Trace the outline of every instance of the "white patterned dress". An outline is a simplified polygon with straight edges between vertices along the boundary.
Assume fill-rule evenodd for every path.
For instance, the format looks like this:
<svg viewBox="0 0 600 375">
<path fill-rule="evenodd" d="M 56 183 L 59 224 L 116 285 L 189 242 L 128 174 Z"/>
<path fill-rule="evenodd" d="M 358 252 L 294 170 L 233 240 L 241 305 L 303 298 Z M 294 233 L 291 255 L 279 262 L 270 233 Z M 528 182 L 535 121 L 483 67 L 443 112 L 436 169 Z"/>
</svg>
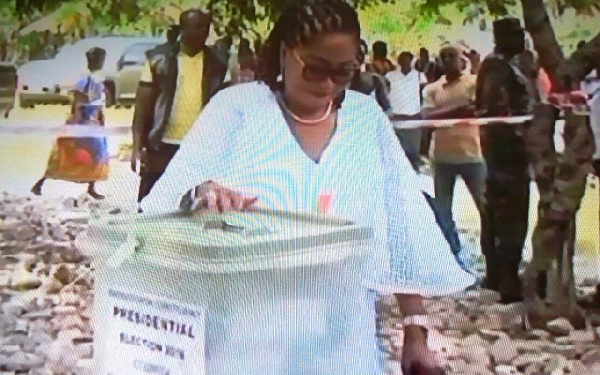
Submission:
<svg viewBox="0 0 600 375">
<path fill-rule="evenodd" d="M 474 282 L 473 277 L 462 270 L 456 262 L 419 187 L 418 179 L 400 146 L 390 123 L 375 100 L 357 92 L 348 91 L 338 115 L 337 129 L 318 163 L 305 154 L 290 130 L 273 92 L 264 83 L 254 82 L 227 88 L 213 97 L 182 144 L 164 175 L 143 203 L 144 212 L 163 212 L 177 209 L 182 196 L 191 188 L 207 180 L 213 180 L 227 187 L 258 197 L 262 205 L 277 209 L 299 212 L 319 212 L 319 196 L 329 193 L 333 198 L 330 207 L 330 213 L 373 228 L 376 245 L 365 269 L 364 282 L 373 289 L 390 293 L 417 293 L 425 296 L 442 295 L 463 290 Z M 347 332 L 354 332 L 351 345 L 342 348 L 319 347 L 310 349 L 312 356 L 298 354 L 294 361 L 287 359 L 285 363 L 294 363 L 295 368 L 282 368 L 277 359 L 252 354 L 242 355 L 247 366 L 241 373 L 254 374 L 252 365 L 270 367 L 276 373 L 344 374 L 378 374 L 375 328 L 374 295 L 365 288 L 364 302 L 360 311 L 342 312 L 334 317 Z M 352 328 L 342 324 L 345 313 L 361 315 Z"/>
</svg>

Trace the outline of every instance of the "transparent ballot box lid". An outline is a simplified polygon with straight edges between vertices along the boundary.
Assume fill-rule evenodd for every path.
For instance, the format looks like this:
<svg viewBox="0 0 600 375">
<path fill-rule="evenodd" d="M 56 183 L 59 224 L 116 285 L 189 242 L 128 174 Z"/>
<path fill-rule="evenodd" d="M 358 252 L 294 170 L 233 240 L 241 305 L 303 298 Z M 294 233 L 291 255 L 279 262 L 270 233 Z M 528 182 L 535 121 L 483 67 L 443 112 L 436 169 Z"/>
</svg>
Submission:
<svg viewBox="0 0 600 375">
<path fill-rule="evenodd" d="M 331 217 L 258 209 L 254 211 L 222 213 L 175 213 L 151 215 L 138 214 L 117 216 L 91 223 L 84 244 L 96 260 L 118 262 L 118 258 L 138 257 L 137 261 L 145 261 L 167 265 L 172 261 L 183 267 L 190 266 L 206 271 L 225 272 L 274 268 L 286 268 L 290 266 L 316 264 L 338 260 L 347 257 L 355 251 L 353 244 L 369 240 L 373 236 L 370 228 L 358 226 L 347 220 Z"/>
</svg>

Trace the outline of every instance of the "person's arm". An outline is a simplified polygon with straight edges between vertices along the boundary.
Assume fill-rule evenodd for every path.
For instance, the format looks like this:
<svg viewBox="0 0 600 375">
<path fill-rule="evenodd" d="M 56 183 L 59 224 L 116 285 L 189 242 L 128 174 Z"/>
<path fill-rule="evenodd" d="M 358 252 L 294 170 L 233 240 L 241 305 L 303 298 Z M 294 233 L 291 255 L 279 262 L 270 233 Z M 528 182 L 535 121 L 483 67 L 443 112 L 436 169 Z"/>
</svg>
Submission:
<svg viewBox="0 0 600 375">
<path fill-rule="evenodd" d="M 426 107 L 421 111 L 421 115 L 423 119 L 437 120 L 444 119 L 456 119 L 469 118 L 474 116 L 474 109 L 472 105 L 457 105 L 455 106 L 450 106 L 439 108 L 434 108 Z"/>
<path fill-rule="evenodd" d="M 436 86 L 430 85 L 425 88 L 424 101 L 424 106 L 421 112 L 422 119 L 438 120 L 441 119 L 454 119 L 469 118 L 474 116 L 474 106 L 471 104 L 459 104 L 440 107 L 435 105 L 434 98 Z M 470 97 L 469 101 L 474 102 L 474 96 L 475 86 L 473 81 L 473 88 L 472 93 L 468 93 Z M 464 77 L 460 79 L 472 79 L 469 77 Z"/>
<path fill-rule="evenodd" d="M 386 87 L 385 78 L 374 73 L 373 78 L 373 82 L 376 100 L 384 112 L 388 113 L 391 109 L 391 104 L 389 98 L 388 91 Z"/>
<path fill-rule="evenodd" d="M 460 118 L 464 113 L 465 106 L 449 106 L 441 107 L 437 106 L 435 99 L 435 92 L 437 89 L 437 84 L 431 84 L 426 86 L 423 93 L 424 99 L 423 109 L 421 110 L 420 115 L 421 118 L 434 120 L 441 119 L 456 118 Z"/>
<path fill-rule="evenodd" d="M 398 142 L 392 127 L 384 114 L 380 114 L 378 132 L 382 162 L 387 176 L 384 187 L 388 222 L 388 243 L 391 255 L 391 270 L 396 286 L 391 289 L 396 294 L 430 296 L 449 294 L 462 290 L 474 282 L 474 278 L 460 267 L 453 256 L 449 245 L 435 219 L 435 215 L 422 193 L 416 174 Z M 443 263 L 445 267 L 435 267 Z"/>
<path fill-rule="evenodd" d="M 396 294 L 395 296 L 400 310 L 403 317 L 418 316 L 425 316 L 427 313 L 423 303 L 423 297 L 418 294 Z M 411 342 L 414 346 L 426 348 L 427 344 L 428 331 L 426 327 L 416 324 L 412 324 L 403 326 L 405 342 Z"/>
<path fill-rule="evenodd" d="M 475 101 L 476 112 L 488 117 L 499 116 L 508 116 L 510 113 L 510 101 L 508 84 L 511 80 L 511 69 L 508 63 L 503 62 L 497 59 L 485 59 L 482 64 L 476 82 Z"/>
<path fill-rule="evenodd" d="M 193 201 L 197 187 L 208 181 L 212 181 L 220 187 L 227 188 L 231 187 L 230 182 L 225 180 L 231 169 L 230 150 L 236 143 L 235 137 L 244 124 L 242 112 L 238 105 L 246 95 L 253 95 L 249 92 L 242 92 L 238 90 L 225 90 L 216 94 L 206 106 L 182 142 L 180 148 L 171 161 L 162 177 L 156 184 L 149 195 L 142 203 L 142 209 L 146 212 L 171 212 L 177 210 L 182 210 L 186 211 L 192 209 Z"/>
<path fill-rule="evenodd" d="M 405 322 L 404 333 L 403 366 L 414 366 L 430 369 L 436 368 L 435 362 L 426 346 L 427 336 L 426 310 L 423 305 L 423 299 L 427 297 L 446 295 L 463 290 L 475 282 L 473 276 L 463 271 L 454 258 L 449 245 L 435 219 L 434 213 L 426 201 L 418 183 L 419 179 L 404 153 L 388 120 L 383 115 L 374 123 L 378 124 L 377 133 L 385 176 L 384 187 L 385 206 L 387 215 L 387 240 L 390 256 L 390 280 L 392 285 L 379 287 L 381 293 L 394 294 L 398 303 Z"/>
<path fill-rule="evenodd" d="M 406 296 L 416 295 L 425 296 L 443 295 L 460 291 L 475 281 L 472 276 L 461 269 L 451 252 L 450 247 L 435 219 L 434 213 L 423 195 L 416 175 L 404 153 L 387 118 L 383 114 L 379 114 L 376 122 L 382 162 L 387 177 L 384 186 L 386 205 L 388 216 L 388 242 L 391 255 L 391 273 L 396 286 L 391 289 L 395 294 Z M 415 303 L 409 303 L 406 312 L 417 313 L 423 312 L 419 306 L 418 298 L 409 297 Z M 445 264 L 445 268 L 436 267 L 437 264 Z"/>
<path fill-rule="evenodd" d="M 75 124 L 80 123 L 84 120 L 83 116 L 83 112 L 89 102 L 89 91 L 91 83 L 91 75 L 87 75 L 82 77 L 70 88 L 71 100 L 72 116 L 70 120 Z"/>
<path fill-rule="evenodd" d="M 389 118 L 390 118 L 391 121 L 404 121 L 415 120 L 419 120 L 423 118 L 421 113 L 417 113 L 413 115 L 397 114 L 390 114 Z"/>
<path fill-rule="evenodd" d="M 477 75 L 480 69 L 481 63 L 481 56 L 477 51 L 473 50 L 471 50 L 468 54 L 467 56 L 471 64 L 471 69 L 470 73 L 473 75 Z"/>
<path fill-rule="evenodd" d="M 133 146 L 131 163 L 131 167 L 135 172 L 137 162 L 142 152 L 154 120 L 154 109 L 158 95 L 158 91 L 153 81 L 153 77 L 149 59 L 144 65 L 136 93 L 136 101 L 132 125 Z"/>
<path fill-rule="evenodd" d="M 74 90 L 72 93 L 73 109 L 74 113 L 73 114 L 73 121 L 75 124 L 83 122 L 83 112 L 87 103 L 87 95 L 80 91 Z"/>
</svg>

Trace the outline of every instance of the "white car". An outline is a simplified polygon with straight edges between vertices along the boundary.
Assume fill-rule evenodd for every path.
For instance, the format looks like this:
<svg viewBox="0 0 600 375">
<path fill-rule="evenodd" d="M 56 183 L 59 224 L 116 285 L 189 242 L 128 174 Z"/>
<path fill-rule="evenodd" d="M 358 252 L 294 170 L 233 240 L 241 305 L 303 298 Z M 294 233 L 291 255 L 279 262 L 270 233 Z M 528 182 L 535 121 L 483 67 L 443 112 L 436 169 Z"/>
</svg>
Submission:
<svg viewBox="0 0 600 375">
<path fill-rule="evenodd" d="M 105 78 L 105 82 L 107 90 L 107 105 L 109 106 L 115 103 L 115 99 L 118 95 L 117 79 L 118 73 L 118 63 L 124 51 L 130 46 L 137 43 L 153 43 L 158 44 L 163 42 L 163 38 L 147 38 L 119 36 L 108 36 L 82 39 L 74 44 L 63 46 L 54 59 L 46 60 L 32 61 L 20 67 L 18 72 L 19 78 L 18 97 L 21 108 L 26 108 L 36 104 L 69 103 L 69 91 L 81 76 L 87 72 L 87 61 L 85 55 L 86 51 L 94 47 L 99 47 L 105 49 L 107 53 L 102 74 Z"/>
<path fill-rule="evenodd" d="M 27 108 L 37 104 L 65 104 L 69 103 L 69 98 L 65 92 L 62 93 L 58 84 L 54 83 L 53 74 L 49 74 L 50 60 L 35 60 L 25 64 L 18 68 L 19 82 L 17 89 L 17 95 L 20 108 Z"/>
<path fill-rule="evenodd" d="M 115 102 L 119 104 L 128 105 L 134 104 L 138 85 L 142 73 L 142 69 L 146 61 L 146 52 L 156 46 L 158 42 L 138 42 L 128 47 L 123 53 L 117 64 L 117 69 L 118 73 L 115 82 Z"/>
</svg>

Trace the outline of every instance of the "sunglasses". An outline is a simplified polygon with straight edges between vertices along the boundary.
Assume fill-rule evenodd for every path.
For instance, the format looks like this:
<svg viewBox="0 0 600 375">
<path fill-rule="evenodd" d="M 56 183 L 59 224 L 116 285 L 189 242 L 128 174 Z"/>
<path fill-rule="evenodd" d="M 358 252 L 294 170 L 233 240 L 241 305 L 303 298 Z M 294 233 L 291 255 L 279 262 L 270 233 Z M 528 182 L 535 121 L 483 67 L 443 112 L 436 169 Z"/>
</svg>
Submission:
<svg viewBox="0 0 600 375">
<path fill-rule="evenodd" d="M 292 54 L 296 60 L 302 64 L 302 77 L 308 82 L 322 82 L 330 78 L 333 83 L 338 84 L 346 84 L 353 79 L 356 73 L 360 68 L 358 64 L 354 64 L 350 67 L 342 68 L 328 68 L 309 64 L 302 59 L 295 49 L 292 50 Z"/>
</svg>

